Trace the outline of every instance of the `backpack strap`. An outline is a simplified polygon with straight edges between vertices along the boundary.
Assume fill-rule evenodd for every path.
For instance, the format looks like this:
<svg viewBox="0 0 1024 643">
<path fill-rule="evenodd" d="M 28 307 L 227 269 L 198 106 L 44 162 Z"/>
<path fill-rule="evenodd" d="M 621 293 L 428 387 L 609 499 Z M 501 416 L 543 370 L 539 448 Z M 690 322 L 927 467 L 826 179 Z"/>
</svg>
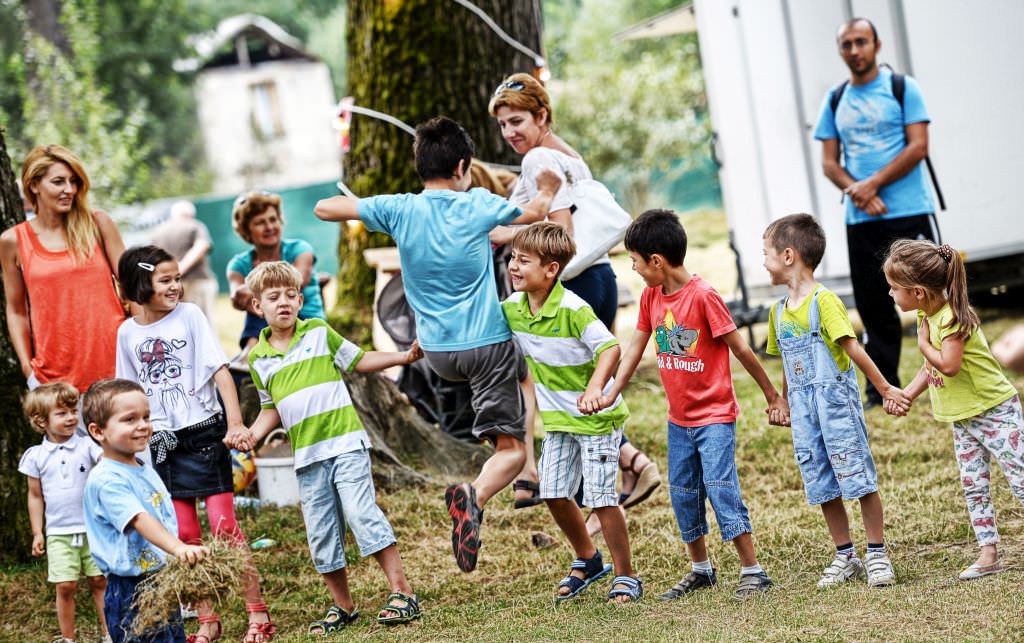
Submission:
<svg viewBox="0 0 1024 643">
<path fill-rule="evenodd" d="M 831 111 L 834 118 L 839 102 L 849 83 L 848 79 L 844 81 L 834 89 L 831 94 L 830 101 Z M 900 103 L 902 105 L 902 99 Z"/>
</svg>

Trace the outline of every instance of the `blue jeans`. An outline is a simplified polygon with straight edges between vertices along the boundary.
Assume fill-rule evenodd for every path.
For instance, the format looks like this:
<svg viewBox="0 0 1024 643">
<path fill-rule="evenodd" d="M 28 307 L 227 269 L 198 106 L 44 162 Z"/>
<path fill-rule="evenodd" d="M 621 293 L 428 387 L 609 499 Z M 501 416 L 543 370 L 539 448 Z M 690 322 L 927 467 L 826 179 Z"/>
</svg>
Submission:
<svg viewBox="0 0 1024 643">
<path fill-rule="evenodd" d="M 368 450 L 358 450 L 340 454 L 332 458 L 310 464 L 296 471 L 309 548 L 315 567 L 319 573 L 324 574 L 344 568 L 346 564 L 344 547 L 346 523 L 352 531 L 361 556 L 366 557 L 397 543 L 391 526 L 376 502 Z"/>
<path fill-rule="evenodd" d="M 729 541 L 744 533 L 752 532 L 747 508 L 742 500 L 735 460 L 735 423 L 714 424 L 696 427 L 683 427 L 668 421 L 668 457 L 670 496 L 677 523 L 683 540 L 689 544 L 710 533 L 706 518 L 706 501 L 710 499 L 723 541 Z"/>
<path fill-rule="evenodd" d="M 145 577 L 139 576 L 129 577 L 109 573 L 104 597 L 105 605 L 105 619 L 112 643 L 184 643 L 186 639 L 184 626 L 178 611 L 168 615 L 168 621 L 161 627 L 148 630 L 141 636 L 135 636 L 131 630 L 136 611 L 131 607 L 137 586 Z"/>
</svg>

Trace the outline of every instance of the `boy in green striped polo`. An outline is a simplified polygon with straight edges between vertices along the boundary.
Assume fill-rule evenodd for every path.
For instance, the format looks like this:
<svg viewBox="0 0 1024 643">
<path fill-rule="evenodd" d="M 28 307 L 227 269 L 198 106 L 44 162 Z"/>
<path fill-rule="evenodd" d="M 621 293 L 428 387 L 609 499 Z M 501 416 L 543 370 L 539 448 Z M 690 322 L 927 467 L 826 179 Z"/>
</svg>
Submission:
<svg viewBox="0 0 1024 643">
<path fill-rule="evenodd" d="M 253 294 L 256 308 L 268 322 L 249 358 L 250 371 L 263 408 L 250 428 L 244 446 L 252 446 L 278 425 L 286 429 L 292 446 L 308 542 L 313 560 L 335 602 L 323 618 L 310 624 L 310 634 L 326 634 L 338 630 L 357 618 L 347 581 L 344 539 L 346 522 L 353 534 L 362 556 L 375 556 L 392 588 L 386 604 L 378 611 L 378 621 L 389 625 L 419 618 L 422 609 L 405 576 L 393 530 L 376 502 L 368 451 L 371 446 L 340 372 L 370 372 L 412 362 L 423 356 L 417 343 L 407 352 L 365 352 L 339 335 L 321 319 L 300 320 L 297 316 L 303 305 L 301 273 L 287 261 L 261 263 L 245 279 Z"/>
<path fill-rule="evenodd" d="M 568 575 L 560 582 L 555 600 L 574 598 L 590 584 L 612 571 L 592 542 L 582 514 L 573 497 L 583 479 L 584 504 L 592 508 L 599 519 L 614 562 L 615 574 L 608 600 L 621 603 L 638 600 L 642 595 L 641 579 L 633 572 L 625 517 L 618 505 L 615 485 L 622 428 L 630 413 L 621 397 L 601 412 L 600 400 L 619 361 L 620 350 L 616 339 L 581 298 L 564 288 L 557 278 L 575 253 L 575 245 L 565 228 L 552 222 L 539 222 L 518 230 L 513 240 L 509 272 L 515 292 L 501 306 L 527 361 L 535 383 L 537 404 L 545 430 L 539 467 L 540 495 L 577 554 Z M 528 427 L 528 440 L 532 440 L 532 427 Z"/>
</svg>

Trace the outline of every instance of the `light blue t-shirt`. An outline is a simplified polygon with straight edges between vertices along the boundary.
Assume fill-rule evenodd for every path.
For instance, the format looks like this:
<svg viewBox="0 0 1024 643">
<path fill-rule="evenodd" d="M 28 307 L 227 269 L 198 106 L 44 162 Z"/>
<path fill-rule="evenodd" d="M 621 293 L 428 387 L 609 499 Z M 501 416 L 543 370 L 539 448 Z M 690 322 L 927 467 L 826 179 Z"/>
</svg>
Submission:
<svg viewBox="0 0 1024 643">
<path fill-rule="evenodd" d="M 445 190 L 425 190 L 418 194 L 383 195 L 358 200 L 359 217 L 369 229 L 384 232 L 394 238 L 399 248 L 403 281 L 407 299 L 415 314 L 418 338 L 423 348 L 430 351 L 460 351 L 507 341 L 512 336 L 499 304 L 493 267 L 492 251 L 488 233 L 496 226 L 509 223 L 522 213 L 519 207 L 481 187 L 464 192 Z"/>
<path fill-rule="evenodd" d="M 129 523 L 142 512 L 150 513 L 173 535 L 177 535 L 178 527 L 170 494 L 154 469 L 148 465 L 132 466 L 102 458 L 90 474 L 85 486 L 84 503 L 86 530 L 92 555 L 104 575 L 138 576 L 155 571 L 165 565 L 167 553 L 141 536 Z"/>
<path fill-rule="evenodd" d="M 323 303 L 320 292 L 316 269 L 317 261 L 312 245 L 301 239 L 281 239 L 281 260 L 293 264 L 298 256 L 307 253 L 314 254 L 312 274 L 311 278 L 302 291 L 304 301 L 303 306 L 299 314 L 303 319 L 317 318 L 326 319 Z M 253 270 L 255 249 L 236 254 L 229 262 L 227 268 L 228 273 L 236 272 L 245 277 Z"/>
<path fill-rule="evenodd" d="M 841 140 L 846 171 L 856 180 L 867 178 L 892 161 L 906 146 L 905 125 L 930 121 L 918 84 L 911 76 L 905 76 L 903 109 L 893 94 L 891 85 L 892 71 L 886 67 L 880 67 L 878 76 L 866 85 L 847 84 L 833 116 L 831 105 L 832 89 L 824 98 L 814 136 L 817 140 L 837 139 Z M 878 195 L 886 204 L 889 213 L 880 217 L 871 216 L 854 206 L 852 200 L 846 198 L 846 224 L 852 224 L 924 214 L 935 212 L 922 164 L 918 166 L 905 175 L 880 189 Z"/>
</svg>

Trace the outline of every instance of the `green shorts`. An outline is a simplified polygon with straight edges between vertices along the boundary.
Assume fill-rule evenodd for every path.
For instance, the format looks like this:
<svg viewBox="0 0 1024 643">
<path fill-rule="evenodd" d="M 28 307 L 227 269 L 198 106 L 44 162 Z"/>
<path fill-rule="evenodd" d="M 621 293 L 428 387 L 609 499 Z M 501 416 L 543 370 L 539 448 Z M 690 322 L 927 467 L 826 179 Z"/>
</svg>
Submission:
<svg viewBox="0 0 1024 643">
<path fill-rule="evenodd" d="M 46 550 L 48 562 L 48 579 L 49 583 L 76 582 L 82 575 L 89 576 L 102 576 L 101 572 L 91 555 L 86 535 L 82 534 L 52 535 L 46 537 Z"/>
</svg>

